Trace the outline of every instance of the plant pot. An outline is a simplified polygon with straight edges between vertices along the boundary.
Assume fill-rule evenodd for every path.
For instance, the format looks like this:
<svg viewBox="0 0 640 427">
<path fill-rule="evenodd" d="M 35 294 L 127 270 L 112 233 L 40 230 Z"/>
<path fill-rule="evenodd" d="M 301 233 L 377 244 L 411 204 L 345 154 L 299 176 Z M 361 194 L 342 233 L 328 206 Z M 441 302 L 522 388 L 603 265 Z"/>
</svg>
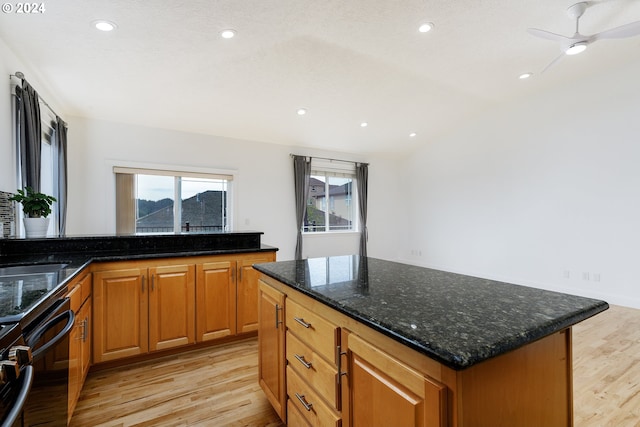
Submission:
<svg viewBox="0 0 640 427">
<path fill-rule="evenodd" d="M 49 218 L 28 218 L 23 218 L 25 228 L 26 238 L 39 238 L 46 237 L 49 225 Z"/>
</svg>

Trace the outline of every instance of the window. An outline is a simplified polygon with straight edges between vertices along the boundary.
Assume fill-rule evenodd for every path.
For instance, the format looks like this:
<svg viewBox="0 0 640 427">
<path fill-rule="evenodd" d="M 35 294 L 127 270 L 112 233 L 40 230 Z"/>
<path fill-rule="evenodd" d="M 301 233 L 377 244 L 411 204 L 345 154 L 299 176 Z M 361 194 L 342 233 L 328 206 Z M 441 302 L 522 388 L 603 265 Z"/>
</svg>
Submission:
<svg viewBox="0 0 640 427">
<path fill-rule="evenodd" d="M 116 229 L 117 233 L 209 232 L 227 231 L 231 228 L 229 207 L 232 176 L 194 173 L 122 168 L 116 167 Z"/>
<path fill-rule="evenodd" d="M 354 205 L 351 201 L 354 195 L 355 187 L 355 165 L 350 162 L 344 162 L 313 158 L 309 186 L 309 198 L 303 228 L 303 232 L 323 232 L 356 231 L 357 227 L 356 221 L 357 213 Z"/>
</svg>

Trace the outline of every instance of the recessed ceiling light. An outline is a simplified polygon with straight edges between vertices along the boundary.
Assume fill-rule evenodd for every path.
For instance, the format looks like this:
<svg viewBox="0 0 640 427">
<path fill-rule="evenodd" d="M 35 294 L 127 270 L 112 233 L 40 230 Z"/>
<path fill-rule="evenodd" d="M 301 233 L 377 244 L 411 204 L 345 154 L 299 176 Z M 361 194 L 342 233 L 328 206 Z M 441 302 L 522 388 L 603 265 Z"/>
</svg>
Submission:
<svg viewBox="0 0 640 427">
<path fill-rule="evenodd" d="M 306 114 L 307 112 L 308 111 L 304 108 L 300 108 L 297 110 L 297 114 L 301 116 Z"/>
<path fill-rule="evenodd" d="M 422 33 L 426 33 L 433 29 L 434 25 L 432 22 L 427 22 L 422 24 L 421 24 L 418 29 L 418 31 Z"/>
<path fill-rule="evenodd" d="M 221 30 L 220 34 L 222 38 L 229 39 L 233 38 L 236 35 L 236 31 L 232 29 L 227 29 L 222 31 Z"/>
<path fill-rule="evenodd" d="M 570 55 L 575 55 L 580 53 L 587 49 L 587 42 L 577 42 L 570 46 L 565 52 L 565 54 Z"/>
<path fill-rule="evenodd" d="M 116 24 L 110 21 L 102 20 L 97 20 L 92 22 L 92 25 L 97 29 L 101 31 L 108 32 L 113 30 L 117 28 Z"/>
<path fill-rule="evenodd" d="M 418 134 L 417 133 L 413 132 L 409 134 L 409 137 L 413 138 L 414 137 Z"/>
<path fill-rule="evenodd" d="M 363 127 L 363 128 L 368 126 L 368 123 L 367 122 L 363 122 L 359 125 L 362 127 Z"/>
<path fill-rule="evenodd" d="M 519 76 L 519 79 L 523 80 L 526 79 L 530 78 L 533 74 L 534 73 L 528 72 L 526 73 L 524 73 Z"/>
</svg>

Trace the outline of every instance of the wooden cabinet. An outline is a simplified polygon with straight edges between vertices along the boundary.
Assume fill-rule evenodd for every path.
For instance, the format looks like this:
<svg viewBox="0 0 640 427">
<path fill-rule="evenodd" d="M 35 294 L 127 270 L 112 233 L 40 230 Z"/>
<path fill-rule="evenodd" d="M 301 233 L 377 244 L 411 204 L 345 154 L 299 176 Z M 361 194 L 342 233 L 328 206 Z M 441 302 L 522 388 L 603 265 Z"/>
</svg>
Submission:
<svg viewBox="0 0 640 427">
<path fill-rule="evenodd" d="M 345 417 L 343 426 L 353 426 L 382 427 L 391 425 L 401 427 L 443 427 L 447 424 L 446 415 L 446 387 L 412 368 L 354 334 L 344 331 L 343 336 L 343 345 L 346 376 L 342 384 L 343 390 L 342 399 Z"/>
<path fill-rule="evenodd" d="M 259 383 L 270 402 L 282 420 L 286 421 L 285 347 L 285 335 L 284 314 L 285 294 L 269 286 L 259 279 L 258 300 L 259 328 L 258 332 L 259 350 Z"/>
<path fill-rule="evenodd" d="M 501 427 L 572 426 L 571 328 L 567 328 L 521 347 L 462 370 L 454 370 L 342 313 L 266 275 L 260 275 L 260 338 L 259 355 L 261 367 L 260 382 L 276 411 L 283 416 L 284 401 L 279 388 L 284 380 L 288 395 L 286 421 L 288 425 L 359 427 L 381 426 L 444 427 L 484 426 Z M 285 343 L 280 342 L 274 326 L 274 308 L 285 301 L 286 328 Z M 286 347 L 286 361 L 280 357 L 281 346 Z M 285 378 L 280 378 L 278 368 L 285 369 Z"/>
<path fill-rule="evenodd" d="M 339 426 L 341 422 L 340 407 L 341 409 L 337 356 L 340 349 L 340 329 L 333 323 L 293 299 L 287 298 L 286 303 L 286 349 L 287 369 L 286 373 L 287 393 L 289 401 L 288 406 L 294 406 L 305 419 L 307 423 L 313 426 Z"/>
<path fill-rule="evenodd" d="M 252 264 L 271 262 L 275 261 L 275 252 L 267 252 L 265 253 L 245 255 L 237 260 L 237 266 L 238 275 L 237 284 L 237 306 L 237 333 L 246 333 L 258 330 L 258 281 L 259 273 L 252 268 Z"/>
<path fill-rule="evenodd" d="M 91 345 L 90 327 L 92 303 L 91 292 L 91 273 L 85 275 L 78 281 L 72 282 L 69 286 L 67 296 L 70 300 L 70 304 L 75 316 L 75 321 L 74 326 L 70 333 L 68 358 L 69 367 L 68 416 L 70 421 L 87 374 L 91 359 Z"/>
<path fill-rule="evenodd" d="M 170 265 L 164 266 L 150 267 L 148 271 L 150 284 L 148 293 L 149 299 L 149 351 L 155 351 L 187 345 L 195 342 L 195 265 Z"/>
<path fill-rule="evenodd" d="M 95 363 L 104 362 L 147 353 L 149 348 L 148 332 L 148 291 L 147 268 L 134 267 L 136 268 L 118 268 L 94 272 L 93 291 L 94 316 L 93 357 Z"/>
<path fill-rule="evenodd" d="M 255 253 L 104 263 L 94 265 L 94 322 L 93 359 L 95 363 L 100 363 L 232 336 L 257 330 L 258 304 L 257 274 L 251 267 L 254 263 L 275 261 L 275 252 Z"/>
<path fill-rule="evenodd" d="M 258 273 L 251 266 L 256 263 L 270 262 L 275 260 L 275 252 L 267 252 L 256 254 L 246 254 L 231 256 L 209 257 L 207 261 L 196 265 L 197 275 L 196 296 L 197 342 L 207 341 L 229 336 L 258 331 Z"/>
<path fill-rule="evenodd" d="M 236 334 L 236 290 L 234 278 L 236 265 L 235 261 L 221 259 L 210 262 L 197 264 L 196 306 L 197 320 L 197 338 L 199 342 L 212 340 Z"/>
<path fill-rule="evenodd" d="M 194 316 L 195 298 L 195 265 L 161 265 L 145 268 L 129 263 L 111 265 L 110 267 L 133 267 L 94 272 L 94 362 L 99 363 L 185 345 L 195 342 L 195 320 Z"/>
</svg>

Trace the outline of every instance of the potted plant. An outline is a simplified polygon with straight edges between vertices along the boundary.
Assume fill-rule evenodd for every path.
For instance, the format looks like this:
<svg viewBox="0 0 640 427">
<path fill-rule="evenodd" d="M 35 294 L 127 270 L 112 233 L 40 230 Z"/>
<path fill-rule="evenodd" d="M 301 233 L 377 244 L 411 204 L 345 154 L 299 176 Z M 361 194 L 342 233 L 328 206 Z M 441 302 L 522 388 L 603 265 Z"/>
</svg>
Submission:
<svg viewBox="0 0 640 427">
<path fill-rule="evenodd" d="M 54 197 L 38 192 L 28 186 L 23 190 L 17 190 L 17 193 L 11 196 L 9 200 L 18 202 L 22 204 L 25 218 L 23 218 L 25 227 L 26 237 L 30 238 L 45 237 L 49 224 L 49 218 L 46 217 L 51 213 L 51 207 L 52 203 L 57 201 Z"/>
</svg>

